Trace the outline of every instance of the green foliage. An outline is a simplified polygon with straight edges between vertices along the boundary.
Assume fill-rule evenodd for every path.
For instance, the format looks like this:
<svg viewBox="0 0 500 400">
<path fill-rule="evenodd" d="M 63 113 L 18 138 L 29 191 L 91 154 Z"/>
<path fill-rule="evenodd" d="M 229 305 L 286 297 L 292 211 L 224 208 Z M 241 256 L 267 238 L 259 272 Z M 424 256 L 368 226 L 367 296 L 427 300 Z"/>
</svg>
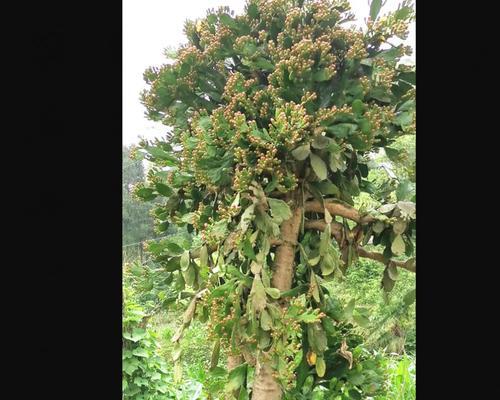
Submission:
<svg viewBox="0 0 500 400">
<path fill-rule="evenodd" d="M 345 396 L 353 398 L 370 396 L 379 400 L 392 399 L 411 399 L 410 393 L 415 391 L 413 365 L 410 358 L 393 359 L 372 350 L 367 350 L 366 345 L 375 348 L 386 347 L 383 336 L 386 328 L 391 334 L 391 323 L 398 322 L 401 326 L 411 328 L 413 322 L 414 306 L 409 317 L 405 317 L 398 302 L 406 300 L 407 289 L 414 287 L 414 275 L 403 271 L 395 289 L 391 294 L 390 304 L 385 302 L 379 290 L 380 272 L 381 266 L 375 262 L 360 260 L 348 273 L 342 282 L 333 281 L 326 287 L 331 289 L 328 298 L 327 318 L 323 318 L 322 324 L 327 335 L 327 344 L 330 349 L 325 355 L 325 374 L 322 378 L 315 376 L 314 371 L 298 358 L 298 379 L 296 388 L 290 388 L 286 396 L 291 399 L 326 399 Z M 224 370 L 226 353 L 221 349 L 219 365 L 215 370 L 210 371 L 213 343 L 206 340 L 209 333 L 203 322 L 193 321 L 182 342 L 182 368 L 185 373 L 181 385 L 174 384 L 172 367 L 167 369 L 166 380 L 174 399 L 222 399 L 227 375 Z M 168 305 L 169 313 L 164 312 L 166 306 L 157 310 L 148 296 L 148 289 L 142 284 L 146 271 L 137 276 L 138 263 L 124 272 L 126 288 L 140 304 L 145 304 L 145 308 L 139 308 L 139 313 L 129 312 L 139 321 L 144 321 L 145 310 L 158 311 L 152 318 L 149 327 L 157 343 L 157 354 L 164 360 L 169 361 L 176 349 L 172 339 L 182 319 L 182 304 L 189 299 L 172 302 Z M 309 325 L 321 320 L 317 312 L 301 312 L 301 307 L 294 304 L 289 314 L 300 313 L 297 319 Z M 363 313 L 363 308 L 369 308 L 370 324 L 369 329 L 361 329 L 354 319 L 358 312 Z M 337 353 L 344 339 L 353 355 L 353 370 L 349 370 L 349 361 Z M 381 319 L 387 319 L 387 323 L 375 330 L 369 341 L 365 339 Z M 140 339 L 143 331 L 136 332 L 135 340 Z M 330 321 L 345 320 L 332 325 Z M 143 271 L 151 267 L 141 265 Z M 129 310 L 137 310 L 137 304 Z M 146 360 L 138 357 L 140 363 Z M 354 297 L 356 301 L 348 301 Z"/>
<path fill-rule="evenodd" d="M 394 290 L 387 295 L 383 295 L 380 291 L 380 272 L 383 267 L 379 264 L 370 260 L 360 259 L 354 267 L 349 270 L 344 281 L 336 283 L 332 282 L 332 290 L 343 302 L 355 298 L 355 305 L 371 317 L 368 326 L 359 326 L 356 330 L 366 337 L 364 344 L 369 348 L 376 349 L 385 349 L 390 353 L 415 352 L 415 275 L 407 271 L 400 271 Z"/>
<path fill-rule="evenodd" d="M 361 255 L 360 248 L 370 243 L 384 251 L 371 256 L 386 265 L 379 275 L 386 299 L 398 290 L 401 268 L 412 269 L 416 235 L 416 214 L 413 166 L 404 156 L 397 140 L 415 133 L 415 68 L 399 63 L 408 50 L 402 46 L 385 49 L 382 45 L 392 37 L 404 38 L 414 13 L 409 2 L 383 17 L 378 17 L 382 2 L 371 2 L 371 20 L 363 32 L 343 25 L 352 19 L 347 1 L 250 0 L 243 15 L 235 16 L 226 8 L 210 10 L 205 18 L 185 23 L 188 44 L 179 49 L 174 63 L 148 69 L 143 76 L 150 87 L 141 96 L 149 117 L 172 127 L 164 140 L 142 141 L 138 153 L 153 164 L 145 181 L 136 186 L 135 195 L 143 200 L 156 202 L 152 212 L 160 232 L 176 225 L 190 235 L 170 237 L 149 243 L 152 283 L 145 279 L 157 304 L 167 307 L 174 303 L 185 311 L 172 339 L 175 381 L 181 381 L 185 354 L 182 343 L 196 317 L 209 325 L 208 336 L 216 354 L 242 355 L 246 360 L 227 375 L 226 395 L 239 394 L 240 399 L 248 396 L 255 370 L 255 358 L 271 365 L 280 384 L 296 396 L 358 398 L 382 391 L 380 357 L 367 352 L 353 328 L 362 332 L 372 327 L 371 309 L 355 300 L 339 300 L 332 286 L 347 278 Z M 218 371 L 216 355 L 210 358 L 211 370 Z M 387 167 L 375 153 L 387 155 Z M 159 278 L 168 288 L 156 285 Z"/>
<path fill-rule="evenodd" d="M 315 378 L 313 374 L 307 376 L 301 384 L 298 383 L 296 388 L 286 393 L 285 399 L 295 400 L 338 399 L 362 399 L 384 395 L 385 391 L 384 380 L 387 374 L 384 368 L 386 360 L 381 354 L 368 352 L 360 345 L 352 349 L 352 352 L 356 367 L 349 369 L 349 362 L 338 353 L 330 353 L 325 357 L 327 362 L 326 373 L 322 378 Z"/>
<path fill-rule="evenodd" d="M 213 346 L 211 342 L 207 340 L 207 331 L 206 326 L 198 321 L 193 321 L 193 323 L 186 332 L 184 338 L 181 343 L 182 361 L 182 370 L 186 372 L 183 380 L 184 386 L 189 386 L 189 384 L 200 384 L 200 398 L 215 399 L 222 394 L 227 377 L 226 371 L 219 367 L 215 370 L 210 370 L 211 358 Z M 171 360 L 175 349 L 172 339 L 178 326 L 181 317 L 178 312 L 174 311 L 170 313 L 158 315 L 152 322 L 159 333 L 161 345 L 161 356 L 167 360 Z M 225 359 L 225 354 L 223 353 L 220 358 Z"/>
<path fill-rule="evenodd" d="M 161 308 L 155 307 L 156 303 L 151 300 L 151 290 L 143 286 L 143 280 L 125 267 L 124 276 L 123 331 L 123 348 L 122 352 L 123 384 L 123 400 L 171 399 L 180 400 L 211 399 L 206 393 L 220 391 L 223 385 L 224 375 L 212 377 L 205 372 L 207 366 L 202 362 L 206 354 L 206 332 L 196 328 L 187 337 L 192 344 L 187 353 L 194 356 L 185 360 L 190 367 L 188 376 L 181 384 L 175 383 L 173 370 L 171 364 L 167 361 L 171 358 L 173 347 L 170 341 L 172 334 L 168 328 L 159 329 L 158 318 L 166 314 L 159 312 Z M 162 307 L 169 307 L 175 312 L 179 312 L 172 300 L 161 303 Z M 147 266 L 136 263 L 132 268 L 147 270 Z"/>
<path fill-rule="evenodd" d="M 157 338 L 154 332 L 144 325 L 145 310 L 131 298 L 130 293 L 126 288 L 124 295 L 123 324 L 123 350 L 122 354 L 123 382 L 123 399 L 128 400 L 155 400 L 160 398 L 169 399 L 176 399 L 175 393 L 172 389 L 172 380 L 165 361 L 159 354 L 157 343 Z"/>
<path fill-rule="evenodd" d="M 122 238 L 124 247 L 124 256 L 128 259 L 132 259 L 139 256 L 138 243 L 144 240 L 155 237 L 155 233 L 153 227 L 153 219 L 149 214 L 153 205 L 138 201 L 133 194 L 134 187 L 144 181 L 144 172 L 141 160 L 134 160 L 130 158 L 133 149 L 124 147 L 122 150 L 122 231 L 123 233 Z M 128 245 L 136 244 L 132 246 Z"/>
<path fill-rule="evenodd" d="M 382 397 L 376 397 L 376 400 L 416 400 L 415 369 L 415 359 L 407 356 L 404 356 L 399 359 L 386 359 L 386 368 L 389 373 L 389 377 L 390 381 L 386 384 L 388 388 L 388 392 L 386 396 Z"/>
<path fill-rule="evenodd" d="M 145 177 L 143 161 L 142 156 L 138 155 L 136 149 L 132 147 L 123 147 L 122 152 L 122 238 L 124 248 L 124 256 L 127 261 L 131 261 L 139 257 L 141 253 L 139 247 L 148 240 L 156 238 L 160 235 L 164 235 L 171 236 L 175 234 L 182 233 L 176 226 L 165 223 L 159 223 L 155 225 L 155 216 L 151 215 L 153 208 L 153 204 L 141 200 L 148 199 L 153 200 L 152 190 L 144 187 Z M 172 194 L 169 187 L 160 183 L 156 183 L 156 189 L 163 195 L 167 196 Z"/>
</svg>

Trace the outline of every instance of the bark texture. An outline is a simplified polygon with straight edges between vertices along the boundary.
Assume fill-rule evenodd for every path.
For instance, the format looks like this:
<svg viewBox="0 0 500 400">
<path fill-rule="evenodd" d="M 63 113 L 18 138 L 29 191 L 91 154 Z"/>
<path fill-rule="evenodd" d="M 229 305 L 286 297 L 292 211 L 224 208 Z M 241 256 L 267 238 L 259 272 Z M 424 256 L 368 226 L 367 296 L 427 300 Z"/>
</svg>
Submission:
<svg viewBox="0 0 500 400">
<path fill-rule="evenodd" d="M 272 279 L 272 286 L 282 291 L 290 290 L 292 284 L 295 253 L 302 215 L 302 208 L 295 208 L 292 212 L 292 217 L 288 220 L 284 221 L 281 226 L 281 243 L 276 250 L 274 263 L 275 267 Z"/>
<path fill-rule="evenodd" d="M 366 224 L 375 221 L 375 218 L 368 216 L 364 216 L 360 215 L 358 210 L 353 207 L 343 204 L 339 203 L 324 201 L 324 205 L 316 200 L 314 201 L 309 201 L 305 203 L 305 212 L 311 212 L 324 213 L 324 209 L 327 208 L 331 215 L 336 215 L 341 216 L 361 224 Z"/>
<path fill-rule="evenodd" d="M 274 262 L 274 269 L 272 279 L 272 286 L 283 292 L 291 289 L 294 272 L 294 265 L 295 255 L 300 227 L 302 219 L 303 210 L 295 196 L 291 196 L 293 206 L 291 207 L 292 217 L 281 224 L 280 231 L 281 240 L 276 250 Z M 273 376 L 274 371 L 271 365 L 260 357 L 257 358 L 255 378 L 252 390 L 252 400 L 280 400 L 282 397 L 282 391 L 281 387 Z"/>
<path fill-rule="evenodd" d="M 240 355 L 229 355 L 227 361 L 227 370 L 230 371 L 243 363 L 243 357 Z"/>
<path fill-rule="evenodd" d="M 265 362 L 261 362 L 258 360 L 256 365 L 256 369 L 255 378 L 252 391 L 252 400 L 280 400 L 282 397 L 282 391 L 280 385 L 276 381 L 273 376 L 273 370 L 269 363 Z"/>
</svg>

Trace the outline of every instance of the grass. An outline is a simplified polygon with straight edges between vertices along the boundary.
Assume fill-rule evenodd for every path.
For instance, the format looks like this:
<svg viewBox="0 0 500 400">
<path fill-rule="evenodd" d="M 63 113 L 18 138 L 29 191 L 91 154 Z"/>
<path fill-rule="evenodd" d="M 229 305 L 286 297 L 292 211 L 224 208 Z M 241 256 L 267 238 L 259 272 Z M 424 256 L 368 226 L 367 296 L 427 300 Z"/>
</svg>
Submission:
<svg viewBox="0 0 500 400">
<path fill-rule="evenodd" d="M 180 400 L 188 399 L 191 400 L 216 400 L 211 394 L 221 391 L 225 383 L 224 377 L 213 376 L 208 372 L 210 366 L 213 344 L 208 338 L 208 333 L 205 325 L 195 319 L 192 322 L 189 328 L 184 331 L 184 335 L 181 341 L 182 351 L 183 386 L 180 390 L 178 395 Z M 182 322 L 182 313 L 159 314 L 151 321 L 154 328 L 159 334 L 159 340 L 161 348 L 161 354 L 168 360 L 172 360 L 173 345 L 171 340 L 178 328 Z M 219 366 L 225 367 L 225 359 L 222 349 L 219 364 Z"/>
<path fill-rule="evenodd" d="M 416 359 L 413 357 L 408 355 L 404 355 L 401 357 L 386 357 L 386 370 L 388 373 L 388 378 L 387 385 L 388 391 L 386 395 L 381 397 L 377 397 L 376 400 L 412 400 L 416 399 Z"/>
</svg>

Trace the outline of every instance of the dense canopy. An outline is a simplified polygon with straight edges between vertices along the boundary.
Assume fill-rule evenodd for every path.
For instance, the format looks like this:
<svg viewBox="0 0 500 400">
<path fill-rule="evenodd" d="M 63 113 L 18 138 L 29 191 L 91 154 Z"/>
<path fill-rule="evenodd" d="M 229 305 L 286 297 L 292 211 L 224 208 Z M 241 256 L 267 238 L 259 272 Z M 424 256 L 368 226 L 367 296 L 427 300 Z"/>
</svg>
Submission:
<svg viewBox="0 0 500 400">
<path fill-rule="evenodd" d="M 312 373 L 319 378 L 327 374 L 336 353 L 351 367 L 353 357 L 339 334 L 338 324 L 351 315 L 340 312 L 330 298 L 325 281 L 341 278 L 358 257 L 368 257 L 387 265 L 381 278 L 384 289 L 389 292 L 396 282 L 399 268 L 416 271 L 413 255 L 416 222 L 415 195 L 409 188 L 409 180 L 414 180 L 414 164 L 405 151 L 392 146 L 400 137 L 415 134 L 415 68 L 399 62 L 411 49 L 391 43 L 394 38 L 405 39 L 414 10 L 407 0 L 394 12 L 379 17 L 380 1 L 372 1 L 370 17 L 364 30 L 348 24 L 353 18 L 347 1 L 249 0 L 243 15 L 235 16 L 227 9 L 210 10 L 203 19 L 186 23 L 187 44 L 179 49 L 175 62 L 146 70 L 144 77 L 150 88 L 141 96 L 150 119 L 163 122 L 170 129 L 164 140 L 143 141 L 138 152 L 154 163 L 145 183 L 137 186 L 135 194 L 143 199 L 165 198 L 154 211 L 160 233 L 171 224 L 186 226 L 193 236 L 184 242 L 166 239 L 149 243 L 149 250 L 167 271 L 178 295 L 190 298 L 183 325 L 173 340 L 178 341 L 195 315 L 209 322 L 215 343 L 214 365 L 221 345 L 230 355 L 228 393 L 258 399 L 278 399 Z M 377 156 L 383 149 L 392 162 L 406 165 L 409 177 L 370 180 L 369 173 L 380 168 Z M 369 196 L 371 208 L 360 207 L 359 196 Z M 251 386 L 249 370 L 256 368 Z"/>
</svg>

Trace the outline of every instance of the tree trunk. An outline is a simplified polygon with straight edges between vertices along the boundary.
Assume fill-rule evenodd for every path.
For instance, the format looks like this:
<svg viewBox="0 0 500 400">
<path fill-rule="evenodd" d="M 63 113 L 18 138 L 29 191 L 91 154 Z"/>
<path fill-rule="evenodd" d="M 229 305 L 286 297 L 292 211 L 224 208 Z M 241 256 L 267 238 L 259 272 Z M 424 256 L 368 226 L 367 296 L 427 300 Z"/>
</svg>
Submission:
<svg viewBox="0 0 500 400">
<path fill-rule="evenodd" d="M 291 290 L 292 282 L 294 275 L 294 264 L 295 254 L 302 216 L 303 210 L 294 196 L 292 196 L 294 201 L 294 206 L 291 207 L 292 213 L 292 217 L 281 224 L 280 230 L 282 243 L 276 250 L 274 264 L 274 269 L 272 279 L 272 286 L 282 291 Z M 274 370 L 268 361 L 258 357 L 256 367 L 255 377 L 252 390 L 252 400 L 280 400 L 282 397 L 282 390 L 279 384 L 273 376 Z"/>
<path fill-rule="evenodd" d="M 294 264 L 295 254 L 302 216 L 303 209 L 297 208 L 292 211 L 292 217 L 288 220 L 284 221 L 280 227 L 282 243 L 276 250 L 274 263 L 275 267 L 272 278 L 272 286 L 279 289 L 281 291 L 286 291 L 291 289 L 293 277 L 294 277 Z"/>
<path fill-rule="evenodd" d="M 256 366 L 255 377 L 252 389 L 252 400 L 280 400 L 282 397 L 282 391 L 280 386 L 273 376 L 273 370 L 269 363 L 258 359 Z"/>
<path fill-rule="evenodd" d="M 243 363 L 243 359 L 241 355 L 228 355 L 227 362 L 227 370 L 230 371 Z"/>
</svg>

